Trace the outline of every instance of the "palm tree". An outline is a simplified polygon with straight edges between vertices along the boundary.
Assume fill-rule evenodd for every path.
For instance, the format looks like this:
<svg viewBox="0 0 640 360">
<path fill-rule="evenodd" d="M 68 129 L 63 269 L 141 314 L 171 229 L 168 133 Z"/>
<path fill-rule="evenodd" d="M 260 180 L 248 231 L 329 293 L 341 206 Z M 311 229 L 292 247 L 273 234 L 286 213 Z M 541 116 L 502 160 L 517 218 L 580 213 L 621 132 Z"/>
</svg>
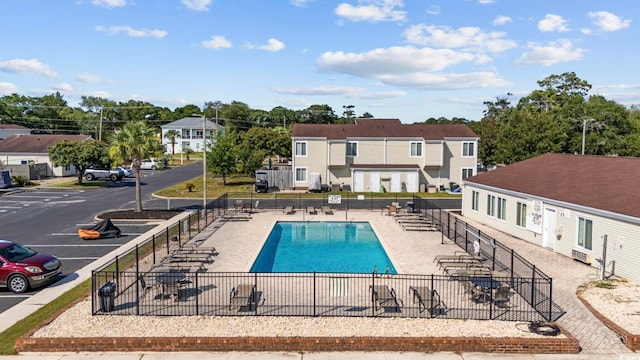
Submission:
<svg viewBox="0 0 640 360">
<path fill-rule="evenodd" d="M 180 137 L 180 133 L 179 131 L 175 129 L 171 129 L 166 132 L 164 136 L 165 138 L 170 140 L 171 144 L 172 154 L 173 156 L 175 154 L 174 150 L 176 142 L 176 138 L 178 138 Z"/>
<path fill-rule="evenodd" d="M 121 131 L 113 134 L 111 138 L 111 144 L 109 148 L 109 154 L 113 160 L 120 162 L 131 159 L 131 164 L 136 174 L 135 182 L 136 186 L 136 212 L 141 212 L 142 208 L 140 182 L 140 165 L 142 160 L 153 156 L 161 152 L 161 145 L 154 129 L 150 127 L 143 121 L 135 121 L 127 123 L 122 127 Z"/>
</svg>

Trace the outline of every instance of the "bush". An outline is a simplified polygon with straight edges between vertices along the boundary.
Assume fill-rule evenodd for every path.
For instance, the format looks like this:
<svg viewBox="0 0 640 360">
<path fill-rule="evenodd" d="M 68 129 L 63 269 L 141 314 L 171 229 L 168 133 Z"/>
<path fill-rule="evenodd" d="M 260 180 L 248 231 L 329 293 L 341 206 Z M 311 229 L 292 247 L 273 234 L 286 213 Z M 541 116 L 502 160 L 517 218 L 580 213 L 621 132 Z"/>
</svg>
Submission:
<svg viewBox="0 0 640 360">
<path fill-rule="evenodd" d="M 185 188 L 190 192 L 192 192 L 195 187 L 195 184 L 190 182 L 188 182 L 185 184 Z"/>
<path fill-rule="evenodd" d="M 11 177 L 12 181 L 12 185 L 16 187 L 22 187 L 35 185 L 36 184 L 29 179 L 27 177 L 18 175 L 19 176 L 13 176 Z"/>
</svg>

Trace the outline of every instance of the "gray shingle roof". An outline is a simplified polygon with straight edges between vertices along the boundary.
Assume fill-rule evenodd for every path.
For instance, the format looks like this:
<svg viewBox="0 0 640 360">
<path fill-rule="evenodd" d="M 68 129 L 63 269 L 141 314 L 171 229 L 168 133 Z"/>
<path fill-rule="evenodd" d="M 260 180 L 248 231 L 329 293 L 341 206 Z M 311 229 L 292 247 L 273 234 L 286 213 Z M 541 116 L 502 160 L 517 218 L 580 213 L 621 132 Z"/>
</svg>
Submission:
<svg viewBox="0 0 640 360">
<path fill-rule="evenodd" d="M 192 129 L 201 129 L 203 126 L 203 120 L 201 116 L 189 116 L 191 117 L 186 117 L 172 122 L 164 125 L 161 127 L 166 128 Z M 216 123 L 210 120 L 206 120 L 206 129 L 216 129 Z M 218 127 L 223 128 L 219 124 Z"/>
<path fill-rule="evenodd" d="M 402 124 L 399 119 L 357 119 L 355 124 L 294 124 L 292 131 L 292 137 L 300 138 L 311 137 L 316 137 L 325 138 L 329 140 L 337 140 L 351 138 L 391 138 L 395 137 L 400 138 L 422 138 L 426 140 L 443 140 L 446 138 L 475 138 L 479 137 L 467 125 L 461 124 Z"/>
<path fill-rule="evenodd" d="M 464 180 L 465 183 L 483 185 L 587 207 L 640 218 L 640 192 L 636 187 L 640 178 L 640 158 L 560 154 L 553 154 L 549 153 L 503 167 L 493 171 L 482 173 Z"/>
<path fill-rule="evenodd" d="M 30 135 L 14 135 L 0 141 L 0 153 L 23 153 L 44 154 L 48 153 L 48 148 L 63 140 L 74 141 L 83 141 L 92 139 L 91 135 L 59 135 L 37 134 L 32 134 Z"/>
</svg>

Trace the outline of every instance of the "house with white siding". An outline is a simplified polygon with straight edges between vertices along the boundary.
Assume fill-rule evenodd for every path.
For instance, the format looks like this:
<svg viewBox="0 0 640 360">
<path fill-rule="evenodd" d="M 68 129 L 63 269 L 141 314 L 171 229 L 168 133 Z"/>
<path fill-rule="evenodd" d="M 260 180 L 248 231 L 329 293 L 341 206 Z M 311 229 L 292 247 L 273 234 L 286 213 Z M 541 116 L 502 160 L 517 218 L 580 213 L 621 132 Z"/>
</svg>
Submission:
<svg viewBox="0 0 640 360">
<path fill-rule="evenodd" d="M 464 178 L 475 175 L 477 167 L 477 152 L 478 136 L 465 124 L 402 124 L 399 119 L 360 119 L 355 119 L 355 124 L 294 124 L 292 131 L 292 154 L 293 182 L 296 189 L 308 189 L 310 174 L 319 174 L 323 184 L 339 185 L 355 192 L 415 192 L 448 188 L 451 182 L 460 183 Z"/>
<path fill-rule="evenodd" d="M 48 149 L 61 141 L 80 142 L 93 139 L 90 135 L 70 135 L 48 134 L 18 134 L 9 137 L 0 141 L 0 160 L 5 165 L 23 165 L 46 164 L 46 176 L 68 176 L 77 174 L 74 166 L 61 167 L 53 163 L 49 157 Z"/>
<path fill-rule="evenodd" d="M 640 282 L 640 267 L 636 266 L 640 255 L 640 192 L 636 189 L 640 175 L 640 158 L 561 154 L 549 153 L 464 179 L 462 187 L 462 214 L 466 217 L 506 233 L 585 263 L 601 270 L 603 265 L 607 275 L 612 274 Z M 594 268 L 594 274 L 600 272 Z"/>
<path fill-rule="evenodd" d="M 198 115 L 194 115 L 177 120 L 161 126 L 161 141 L 165 149 L 165 154 L 181 153 L 188 148 L 196 152 L 203 152 L 204 146 L 205 130 L 207 141 L 210 142 L 215 138 L 215 134 L 219 131 L 224 131 L 224 127 L 210 120 L 204 120 L 202 116 Z M 174 139 L 175 142 L 172 147 L 172 141 L 165 136 L 169 130 L 178 130 L 179 136 Z"/>
</svg>

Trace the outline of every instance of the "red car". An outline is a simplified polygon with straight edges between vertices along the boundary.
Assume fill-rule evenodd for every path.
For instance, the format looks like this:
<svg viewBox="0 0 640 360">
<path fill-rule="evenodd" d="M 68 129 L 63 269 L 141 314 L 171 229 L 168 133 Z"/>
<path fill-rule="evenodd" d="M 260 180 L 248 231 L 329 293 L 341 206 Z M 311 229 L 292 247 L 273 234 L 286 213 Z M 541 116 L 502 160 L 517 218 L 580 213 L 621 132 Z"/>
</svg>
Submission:
<svg viewBox="0 0 640 360">
<path fill-rule="evenodd" d="M 38 253 L 31 249 L 14 242 L 4 240 L 0 240 L 0 287 L 8 287 L 13 293 L 21 293 L 25 292 L 31 288 L 39 287 L 53 281 L 61 273 L 62 267 L 60 260 L 54 256 L 42 253 Z"/>
</svg>

